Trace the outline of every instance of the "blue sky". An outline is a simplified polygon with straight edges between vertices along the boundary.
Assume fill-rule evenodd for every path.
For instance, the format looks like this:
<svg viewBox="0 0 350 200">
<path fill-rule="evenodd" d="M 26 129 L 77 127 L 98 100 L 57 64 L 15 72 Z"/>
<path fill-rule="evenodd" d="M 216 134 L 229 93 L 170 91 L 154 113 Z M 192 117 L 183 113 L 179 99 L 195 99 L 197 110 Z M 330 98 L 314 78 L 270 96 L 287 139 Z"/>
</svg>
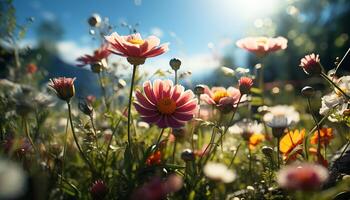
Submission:
<svg viewBox="0 0 350 200">
<path fill-rule="evenodd" d="M 27 41 L 35 41 L 35 28 L 43 19 L 57 19 L 64 29 L 64 37 L 61 44 L 67 49 L 81 48 L 81 53 L 85 53 L 96 47 L 96 43 L 91 42 L 89 34 L 89 28 L 87 22 L 87 18 L 93 13 L 98 13 L 103 17 L 108 17 L 111 23 L 117 25 L 124 21 L 130 24 L 140 23 L 138 30 L 144 35 L 149 35 L 155 32 L 160 34 L 162 42 L 170 42 L 170 50 L 166 57 L 167 59 L 173 57 L 188 57 L 188 64 L 195 62 L 190 58 L 201 60 L 201 56 L 211 56 L 214 60 L 217 54 L 229 54 L 243 56 L 242 51 L 234 47 L 234 42 L 238 39 L 247 35 L 248 29 L 254 26 L 254 22 L 260 18 L 267 18 L 272 14 L 279 9 L 280 5 L 283 0 L 14 0 L 14 3 L 19 21 L 24 21 L 26 17 L 33 17 L 36 19 L 29 31 L 25 39 Z M 116 31 L 122 34 L 126 34 L 128 30 L 117 26 Z M 208 65 L 217 65 L 217 62 L 209 62 Z M 66 56 L 72 56 L 72 54 Z"/>
</svg>

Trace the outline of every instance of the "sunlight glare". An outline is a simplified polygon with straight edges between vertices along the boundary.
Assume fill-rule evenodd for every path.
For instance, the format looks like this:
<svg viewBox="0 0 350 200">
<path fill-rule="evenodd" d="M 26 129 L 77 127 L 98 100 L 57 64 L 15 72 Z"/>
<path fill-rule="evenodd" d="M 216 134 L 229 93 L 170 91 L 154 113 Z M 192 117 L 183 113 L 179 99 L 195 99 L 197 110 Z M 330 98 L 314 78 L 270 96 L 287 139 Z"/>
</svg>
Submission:
<svg viewBox="0 0 350 200">
<path fill-rule="evenodd" d="M 237 8 L 240 12 L 241 15 L 247 18 L 254 18 L 272 14 L 274 12 L 278 9 L 280 1 L 278 0 L 240 0 L 238 1 L 234 1 L 234 3 Z"/>
</svg>

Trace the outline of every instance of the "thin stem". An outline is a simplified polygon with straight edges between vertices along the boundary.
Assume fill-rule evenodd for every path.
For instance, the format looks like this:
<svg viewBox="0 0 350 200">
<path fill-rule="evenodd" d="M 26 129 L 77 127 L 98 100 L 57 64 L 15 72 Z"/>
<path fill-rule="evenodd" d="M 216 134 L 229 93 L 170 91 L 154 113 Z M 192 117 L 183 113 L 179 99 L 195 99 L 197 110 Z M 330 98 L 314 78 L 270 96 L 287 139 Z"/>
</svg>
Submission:
<svg viewBox="0 0 350 200">
<path fill-rule="evenodd" d="M 101 73 L 97 73 L 99 81 L 103 96 L 103 100 L 106 107 L 107 111 L 109 111 L 109 104 L 107 100 L 107 93 L 104 85 L 102 80 Z"/>
<path fill-rule="evenodd" d="M 66 156 L 67 146 L 68 130 L 69 122 L 69 118 L 67 118 L 65 133 L 64 140 L 64 144 L 63 155 L 62 162 L 61 177 L 61 186 L 63 182 L 64 172 L 64 168 L 65 164 L 64 166 Z"/>
<path fill-rule="evenodd" d="M 252 170 L 252 157 L 251 148 L 249 148 L 249 143 L 248 146 L 248 150 L 249 156 L 248 154 L 249 158 L 249 172 L 251 178 Z"/>
<path fill-rule="evenodd" d="M 111 142 L 112 144 L 113 136 L 114 136 L 119 125 L 122 119 L 121 116 L 117 123 L 115 127 L 114 128 L 108 143 L 106 152 L 104 162 L 104 171 L 105 173 L 106 169 L 108 158 L 110 148 Z"/>
<path fill-rule="evenodd" d="M 93 173 L 94 171 L 94 169 L 92 165 L 84 153 L 79 143 L 78 144 L 78 139 L 75 132 L 72 119 L 71 110 L 71 106 L 69 102 L 67 101 L 69 117 L 70 125 L 71 125 L 71 129 L 74 139 L 74 140 L 81 155 L 83 159 L 90 168 Z"/>
<path fill-rule="evenodd" d="M 230 165 L 229 163 L 228 169 L 229 167 L 230 169 L 233 164 L 239 150 L 241 146 L 241 143 L 238 144 L 240 145 L 238 145 L 236 150 L 234 154 L 232 159 L 231 160 Z"/>
<path fill-rule="evenodd" d="M 131 119 L 131 109 L 132 97 L 134 85 L 135 77 L 136 73 L 137 65 L 134 65 L 133 68 L 131 83 L 129 95 L 128 110 L 128 123 L 127 128 L 128 138 L 128 142 L 129 148 L 132 144 L 131 137 L 131 125 L 130 127 Z"/>
<path fill-rule="evenodd" d="M 164 132 L 165 128 L 162 128 L 162 129 L 156 143 L 155 150 L 154 148 L 155 152 L 158 148 L 162 137 Z"/>
<path fill-rule="evenodd" d="M 279 146 L 280 141 L 280 137 L 277 137 L 277 166 L 279 170 L 280 166 L 280 144 Z"/>
<path fill-rule="evenodd" d="M 175 165 L 175 155 L 177 143 L 177 140 L 175 139 L 173 147 L 172 160 L 172 161 Z"/>
<path fill-rule="evenodd" d="M 322 77 L 326 80 L 332 85 L 340 92 L 348 99 L 350 99 L 350 95 L 349 97 L 340 87 L 339 89 L 339 86 L 332 81 L 327 75 L 322 72 L 321 71 L 321 75 L 320 73 L 321 77 Z"/>
<path fill-rule="evenodd" d="M 312 116 L 313 119 L 317 127 L 318 134 L 318 138 L 317 153 L 318 156 L 322 154 L 320 154 L 321 146 L 321 140 L 320 127 L 317 120 L 312 111 L 311 107 L 311 103 L 310 98 L 307 98 L 309 111 Z M 307 152 L 307 149 L 306 150 Z"/>
<path fill-rule="evenodd" d="M 30 135 L 29 126 L 28 128 L 28 123 L 25 117 L 23 117 L 23 124 L 24 122 L 26 136 L 34 150 L 37 155 L 39 155 L 39 152 L 36 147 Z"/>
<path fill-rule="evenodd" d="M 94 124 L 93 115 L 92 114 L 89 116 L 91 123 L 94 133 L 94 137 L 96 145 L 97 150 L 98 148 L 98 143 L 97 136 L 97 132 L 96 128 Z"/>
<path fill-rule="evenodd" d="M 178 83 L 178 78 L 177 71 L 179 70 L 174 70 L 175 72 L 175 85 L 179 84 Z"/>
<path fill-rule="evenodd" d="M 350 52 L 350 48 L 349 48 L 341 60 L 337 65 L 336 69 L 335 70 L 335 74 L 336 74 L 338 69 L 341 65 L 342 63 Z"/>
</svg>

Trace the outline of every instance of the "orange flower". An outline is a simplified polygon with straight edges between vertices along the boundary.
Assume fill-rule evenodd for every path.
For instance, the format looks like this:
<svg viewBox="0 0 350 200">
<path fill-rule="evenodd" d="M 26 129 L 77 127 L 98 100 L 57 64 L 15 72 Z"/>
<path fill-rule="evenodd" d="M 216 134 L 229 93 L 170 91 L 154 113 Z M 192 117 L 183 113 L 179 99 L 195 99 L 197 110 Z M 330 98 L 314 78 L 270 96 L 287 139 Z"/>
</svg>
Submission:
<svg viewBox="0 0 350 200">
<path fill-rule="evenodd" d="M 296 130 L 290 132 L 283 136 L 279 144 L 280 150 L 280 151 L 283 155 L 284 159 L 288 161 L 293 160 L 295 160 L 298 154 L 302 153 L 302 149 L 297 150 L 298 145 L 302 144 L 303 140 L 305 136 L 305 129 L 302 129 L 300 132 L 297 128 Z M 292 151 L 295 150 L 297 151 Z"/>
<path fill-rule="evenodd" d="M 249 147 L 251 150 L 255 149 L 255 147 L 263 141 L 265 140 L 265 136 L 262 134 L 258 133 L 254 133 L 249 139 Z"/>
<path fill-rule="evenodd" d="M 159 165 L 161 162 L 161 158 L 162 156 L 160 151 L 159 150 L 155 152 L 147 158 L 146 163 L 148 166 L 155 165 Z"/>
<path fill-rule="evenodd" d="M 320 143 L 324 145 L 328 145 L 330 140 L 333 139 L 333 129 L 331 128 L 321 128 L 320 131 Z M 313 144 L 318 144 L 318 131 L 316 130 L 313 134 L 313 135 L 310 140 L 310 143 Z"/>
</svg>

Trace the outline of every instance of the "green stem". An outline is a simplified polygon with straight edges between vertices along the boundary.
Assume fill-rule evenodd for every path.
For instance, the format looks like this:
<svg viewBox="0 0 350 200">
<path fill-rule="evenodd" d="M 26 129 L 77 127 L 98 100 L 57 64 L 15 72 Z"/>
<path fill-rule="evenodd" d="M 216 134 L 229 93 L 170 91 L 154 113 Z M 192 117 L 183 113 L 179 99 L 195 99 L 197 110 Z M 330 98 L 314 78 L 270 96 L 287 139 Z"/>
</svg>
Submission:
<svg viewBox="0 0 350 200">
<path fill-rule="evenodd" d="M 156 143 L 156 145 L 154 149 L 155 152 L 158 148 L 162 137 L 164 132 L 165 128 L 162 128 L 162 129 Z"/>
<path fill-rule="evenodd" d="M 103 100 L 107 110 L 109 113 L 109 104 L 107 98 L 107 93 L 104 85 L 102 80 L 101 73 L 97 73 L 99 81 L 103 96 Z"/>
<path fill-rule="evenodd" d="M 323 73 L 325 72 L 321 72 L 320 76 L 321 74 L 321 78 L 322 77 L 326 80 L 332 85 L 340 92 L 345 96 L 343 97 L 346 97 L 349 101 L 350 97 L 350 96 L 349 96 L 340 88 L 339 87 L 339 86 L 332 81 L 326 74 Z"/>
<path fill-rule="evenodd" d="M 131 83 L 129 95 L 128 110 L 128 121 L 127 128 L 128 144 L 130 148 L 132 144 L 131 137 L 131 125 L 130 127 L 131 121 L 131 112 L 132 96 L 133 92 L 134 84 L 136 73 L 137 65 L 134 65 L 133 68 Z"/>
<path fill-rule="evenodd" d="M 179 84 L 178 83 L 178 79 L 177 72 L 179 70 L 174 70 L 175 72 L 175 85 Z"/>
<path fill-rule="evenodd" d="M 39 156 L 39 152 L 36 147 L 30 135 L 29 126 L 28 128 L 28 123 L 25 117 L 23 117 L 23 124 L 24 122 L 26 136 L 34 150 L 37 155 Z"/>
<path fill-rule="evenodd" d="M 69 119 L 68 117 L 67 119 L 65 133 L 64 140 L 64 144 L 63 155 L 62 162 L 61 177 L 61 186 L 62 186 L 64 174 L 64 168 L 65 164 L 64 166 L 66 156 L 67 146 L 68 131 Z"/>
<path fill-rule="evenodd" d="M 98 145 L 97 132 L 96 128 L 94 124 L 93 115 L 92 114 L 89 116 L 91 123 L 94 133 L 94 137 L 96 145 L 97 150 L 98 149 Z"/>
<path fill-rule="evenodd" d="M 79 143 L 78 144 L 78 139 L 75 132 L 72 119 L 71 111 L 71 107 L 70 102 L 67 101 L 69 117 L 70 125 L 71 125 L 71 129 L 74 139 L 75 142 L 79 151 L 81 156 L 86 163 L 91 168 L 89 169 L 93 172 L 95 172 L 93 167 L 92 165 L 84 153 Z"/>
<path fill-rule="evenodd" d="M 311 103 L 310 98 L 307 98 L 309 111 L 312 116 L 313 119 L 316 125 L 318 133 L 318 139 L 317 152 L 317 156 L 322 155 L 320 154 L 321 146 L 321 140 L 320 127 L 317 120 L 312 111 L 311 107 Z M 308 150 L 307 148 L 306 151 Z"/>
<path fill-rule="evenodd" d="M 175 139 L 173 147 L 172 160 L 172 161 L 175 165 L 175 155 L 177 143 L 177 140 Z"/>
<path fill-rule="evenodd" d="M 233 157 L 231 160 L 230 164 L 229 164 L 228 168 L 232 168 L 231 167 L 233 164 L 239 150 L 241 146 L 241 143 L 238 144 L 240 145 L 238 145 Z"/>
<path fill-rule="evenodd" d="M 122 119 L 121 116 L 117 123 L 113 130 L 113 131 L 108 143 L 106 152 L 104 162 L 104 173 L 105 173 L 107 166 L 108 157 L 111 143 L 112 143 L 113 137 L 114 136 L 119 125 Z"/>
</svg>

